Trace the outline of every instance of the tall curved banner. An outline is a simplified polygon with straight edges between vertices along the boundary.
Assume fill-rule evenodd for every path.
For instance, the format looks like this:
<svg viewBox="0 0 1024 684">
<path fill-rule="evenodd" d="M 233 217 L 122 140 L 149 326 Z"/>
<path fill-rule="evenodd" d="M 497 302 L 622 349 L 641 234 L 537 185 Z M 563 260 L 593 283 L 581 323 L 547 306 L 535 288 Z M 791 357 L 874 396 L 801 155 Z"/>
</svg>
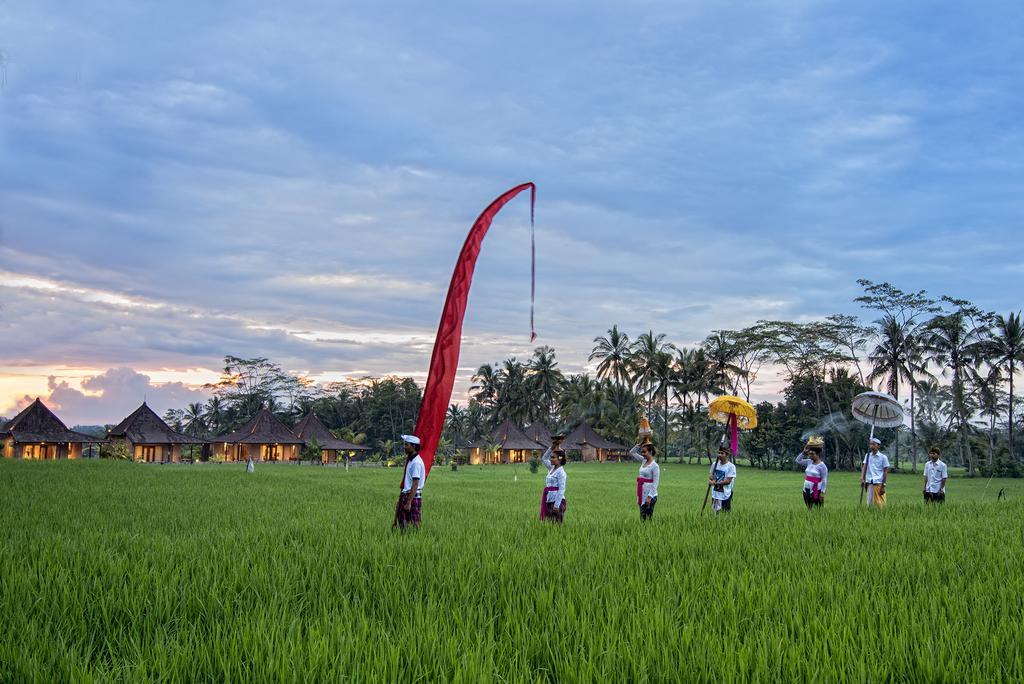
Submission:
<svg viewBox="0 0 1024 684">
<path fill-rule="evenodd" d="M 461 347 L 461 335 L 468 297 L 476 262 L 483 240 L 494 218 L 503 206 L 525 190 L 531 190 L 530 208 L 531 224 L 531 342 L 536 338 L 533 324 L 535 270 L 533 263 L 535 256 L 532 237 L 536 188 L 533 182 L 527 182 L 508 190 L 493 201 L 478 217 L 469 231 L 454 269 L 440 321 L 430 363 L 427 380 L 420 407 L 415 433 L 421 441 L 420 453 L 428 474 L 432 465 L 452 393 Z"/>
</svg>

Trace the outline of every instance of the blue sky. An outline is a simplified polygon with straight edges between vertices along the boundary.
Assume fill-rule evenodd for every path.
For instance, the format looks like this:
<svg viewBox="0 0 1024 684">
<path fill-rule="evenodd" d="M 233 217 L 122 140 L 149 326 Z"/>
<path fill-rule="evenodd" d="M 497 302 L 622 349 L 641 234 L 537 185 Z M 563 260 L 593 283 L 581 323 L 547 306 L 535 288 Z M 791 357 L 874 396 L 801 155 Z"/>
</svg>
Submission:
<svg viewBox="0 0 1024 684">
<path fill-rule="evenodd" d="M 116 422 L 146 396 L 160 409 L 202 396 L 195 386 L 212 377 L 223 355 L 264 356 L 321 379 L 396 371 L 422 380 L 451 267 L 471 221 L 495 195 L 527 179 L 537 182 L 538 332 L 570 371 L 582 369 L 593 338 L 615 323 L 634 334 L 653 327 L 680 345 L 698 343 L 711 329 L 746 326 L 761 318 L 809 319 L 853 311 L 859 276 L 961 297 L 1000 312 L 1021 309 L 1024 154 L 1024 7 L 1017 3 L 579 2 L 527 3 L 60 3 L 0 3 L 0 415 L 10 415 L 25 395 L 49 397 L 69 422 Z M 478 364 L 528 354 L 529 204 L 520 199 L 507 207 L 484 244 L 467 318 L 459 393 Z"/>
</svg>

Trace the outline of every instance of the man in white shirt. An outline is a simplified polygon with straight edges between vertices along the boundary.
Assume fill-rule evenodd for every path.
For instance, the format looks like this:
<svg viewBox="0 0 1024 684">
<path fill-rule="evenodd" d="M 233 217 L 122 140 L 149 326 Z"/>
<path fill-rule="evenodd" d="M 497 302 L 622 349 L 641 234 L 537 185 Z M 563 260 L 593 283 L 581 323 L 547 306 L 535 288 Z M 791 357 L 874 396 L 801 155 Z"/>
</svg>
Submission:
<svg viewBox="0 0 1024 684">
<path fill-rule="evenodd" d="M 729 459 L 729 450 L 723 445 L 719 450 L 718 459 L 712 465 L 708 482 L 712 489 L 712 509 L 716 514 L 720 511 L 730 512 L 734 480 L 737 474 L 736 467 Z"/>
<path fill-rule="evenodd" d="M 867 503 L 869 507 L 873 505 L 886 506 L 886 484 L 890 466 L 887 456 L 880 451 L 881 442 L 878 438 L 872 437 L 869 442 L 869 451 L 865 456 L 862 464 L 861 487 L 867 491 Z"/>
<path fill-rule="evenodd" d="M 939 459 L 940 453 L 938 447 L 932 447 L 929 452 L 929 461 L 925 464 L 924 473 L 924 487 L 923 492 L 925 503 L 931 502 L 944 503 L 945 499 L 945 487 L 948 476 L 947 465 Z"/>
<path fill-rule="evenodd" d="M 413 435 L 402 435 L 403 446 L 407 459 L 405 467 L 401 493 L 396 508 L 393 526 L 403 530 L 409 527 L 419 528 L 421 520 L 422 494 L 425 478 L 425 464 L 419 455 L 420 439 Z"/>
</svg>

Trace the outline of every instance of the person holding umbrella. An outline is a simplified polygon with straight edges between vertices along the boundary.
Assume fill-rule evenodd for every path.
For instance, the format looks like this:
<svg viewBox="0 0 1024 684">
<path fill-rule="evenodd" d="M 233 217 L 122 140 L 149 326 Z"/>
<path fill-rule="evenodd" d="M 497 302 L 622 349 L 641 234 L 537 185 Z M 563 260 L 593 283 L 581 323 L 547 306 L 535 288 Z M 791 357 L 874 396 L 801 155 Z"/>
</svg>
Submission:
<svg viewBox="0 0 1024 684">
<path fill-rule="evenodd" d="M 732 500 L 733 486 L 737 473 L 735 464 L 729 460 L 730 450 L 723 444 L 719 450 L 718 459 L 712 464 L 708 484 L 711 490 L 712 504 L 712 511 L 716 514 L 721 511 L 730 512 Z"/>
<path fill-rule="evenodd" d="M 796 464 L 805 467 L 805 477 L 803 485 L 803 499 L 808 509 L 823 506 L 828 474 L 828 468 L 821 459 L 824 443 L 823 437 L 818 436 L 811 436 L 808 440 L 801 455 L 796 457 Z"/>
<path fill-rule="evenodd" d="M 863 462 L 860 482 L 862 490 L 867 489 L 867 503 L 869 507 L 873 505 L 886 506 L 886 484 L 890 466 L 887 455 L 880 451 L 881 441 L 877 438 L 871 437 L 869 441 L 869 451 L 865 456 Z"/>
</svg>

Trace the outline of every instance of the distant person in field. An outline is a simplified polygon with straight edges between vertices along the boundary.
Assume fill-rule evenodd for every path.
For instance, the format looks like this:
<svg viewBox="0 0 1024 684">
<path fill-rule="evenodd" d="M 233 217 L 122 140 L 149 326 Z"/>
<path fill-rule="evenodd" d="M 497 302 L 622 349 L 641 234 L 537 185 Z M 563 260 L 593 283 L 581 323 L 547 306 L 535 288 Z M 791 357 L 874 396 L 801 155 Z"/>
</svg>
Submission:
<svg viewBox="0 0 1024 684">
<path fill-rule="evenodd" d="M 716 514 L 721 511 L 727 512 L 731 511 L 733 487 L 737 472 L 735 464 L 730 461 L 728 447 L 722 446 L 719 450 L 718 458 L 712 465 L 708 482 L 712 489 L 711 495 L 712 499 L 712 511 Z"/>
<path fill-rule="evenodd" d="M 890 467 L 888 456 L 880 451 L 881 441 L 877 438 L 872 437 L 869 442 L 869 451 L 865 456 L 862 464 L 861 487 L 866 489 L 868 506 L 886 506 L 886 485 Z"/>
<path fill-rule="evenodd" d="M 660 466 L 655 460 L 656 451 L 654 444 L 634 445 L 629 452 L 633 459 L 641 463 L 637 480 L 637 503 L 639 507 L 641 520 L 647 520 L 652 517 L 658 496 L 658 486 L 660 478 Z"/>
<path fill-rule="evenodd" d="M 946 464 L 940 460 L 940 450 L 936 447 L 932 447 L 929 452 L 929 459 L 924 468 L 924 485 L 923 494 L 925 503 L 945 503 L 945 488 L 948 477 L 948 472 Z"/>
<path fill-rule="evenodd" d="M 393 525 L 402 530 L 411 527 L 418 530 L 421 522 L 422 502 L 422 495 L 425 478 L 425 464 L 419 454 L 420 446 L 420 439 L 413 435 L 402 435 L 403 447 L 407 459 L 401 493 L 396 507 L 395 518 Z"/>
<path fill-rule="evenodd" d="M 251 473 L 254 472 L 254 462 L 251 456 L 249 456 L 247 461 L 246 470 L 247 473 Z"/>
<path fill-rule="evenodd" d="M 796 457 L 796 464 L 805 467 L 805 475 L 803 485 L 803 499 L 808 509 L 823 506 L 828 474 L 828 469 L 825 463 L 821 460 L 824 444 L 823 438 L 818 436 L 812 436 L 808 440 L 801 455 Z"/>
<path fill-rule="evenodd" d="M 567 461 L 566 454 L 561 448 L 561 441 L 557 437 L 552 440 L 552 445 L 546 450 L 542 457 L 542 462 L 548 470 L 542 495 L 540 514 L 541 520 L 548 520 L 559 523 L 563 522 L 566 509 L 566 473 L 564 467 Z"/>
</svg>

